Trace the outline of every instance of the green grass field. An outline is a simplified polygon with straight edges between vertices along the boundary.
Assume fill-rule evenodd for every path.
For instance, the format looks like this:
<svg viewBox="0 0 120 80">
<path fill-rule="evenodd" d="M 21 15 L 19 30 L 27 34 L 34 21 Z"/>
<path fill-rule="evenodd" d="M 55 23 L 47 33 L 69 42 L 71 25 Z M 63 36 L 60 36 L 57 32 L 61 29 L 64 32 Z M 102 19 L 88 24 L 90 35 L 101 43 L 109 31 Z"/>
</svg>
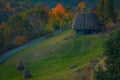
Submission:
<svg viewBox="0 0 120 80">
<path fill-rule="evenodd" d="M 23 71 L 17 71 L 16 69 L 16 65 L 21 61 L 23 62 L 26 67 L 30 70 L 33 77 L 29 80 L 79 80 L 79 76 L 78 78 L 74 77 L 76 76 L 76 71 L 85 67 L 89 65 L 91 60 L 99 58 L 100 55 L 103 54 L 103 43 L 105 39 L 105 37 L 104 36 L 96 35 L 80 35 L 74 38 L 73 38 L 66 40 L 64 39 L 67 37 L 71 35 L 72 31 L 70 30 L 68 31 L 66 31 L 55 36 L 47 39 L 34 45 L 27 48 L 22 51 L 18 52 L 5 61 L 1 66 L 0 64 L 0 80 L 24 80 L 23 77 Z M 73 66 L 76 65 L 77 67 L 70 69 L 71 66 Z"/>
</svg>

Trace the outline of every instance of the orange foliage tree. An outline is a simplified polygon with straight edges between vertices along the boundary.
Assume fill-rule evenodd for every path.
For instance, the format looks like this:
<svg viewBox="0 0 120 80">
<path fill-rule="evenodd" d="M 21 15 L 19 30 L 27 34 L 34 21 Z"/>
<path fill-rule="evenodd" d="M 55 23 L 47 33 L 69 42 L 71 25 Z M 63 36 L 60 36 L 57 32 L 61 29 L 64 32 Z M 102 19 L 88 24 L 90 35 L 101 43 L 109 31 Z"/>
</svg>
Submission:
<svg viewBox="0 0 120 80">
<path fill-rule="evenodd" d="M 17 36 L 14 41 L 14 44 L 17 46 L 23 45 L 25 42 L 25 37 L 23 36 Z"/>
<path fill-rule="evenodd" d="M 83 9 L 87 8 L 86 7 L 86 6 L 85 2 L 81 2 L 78 4 L 78 8 Z"/>
<path fill-rule="evenodd" d="M 63 15 L 65 12 L 65 10 L 62 4 L 60 3 L 61 4 L 57 4 L 57 6 L 53 9 L 53 13 L 55 13 L 59 15 Z"/>
</svg>

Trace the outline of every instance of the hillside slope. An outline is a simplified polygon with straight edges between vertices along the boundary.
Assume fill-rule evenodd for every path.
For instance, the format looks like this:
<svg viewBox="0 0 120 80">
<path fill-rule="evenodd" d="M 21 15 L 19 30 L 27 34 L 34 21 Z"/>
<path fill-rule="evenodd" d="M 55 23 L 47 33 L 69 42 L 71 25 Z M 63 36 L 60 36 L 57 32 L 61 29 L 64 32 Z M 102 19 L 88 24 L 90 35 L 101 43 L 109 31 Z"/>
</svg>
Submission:
<svg viewBox="0 0 120 80">
<path fill-rule="evenodd" d="M 105 39 L 105 37 L 98 35 L 83 35 L 75 37 L 68 37 L 71 35 L 72 31 L 70 30 L 68 31 L 66 31 L 58 35 L 45 40 L 27 48 L 22 51 L 18 52 L 7 60 L 1 65 L 0 66 L 0 79 L 3 80 L 23 80 L 23 72 L 21 71 L 17 71 L 16 69 L 16 65 L 21 61 L 24 63 L 27 68 L 31 71 L 33 78 L 29 79 L 32 80 L 80 80 L 84 77 L 88 80 L 91 79 L 84 76 L 79 76 L 81 75 L 82 68 L 84 70 L 85 67 L 89 66 L 89 65 L 92 59 L 93 60 L 99 59 L 99 56 L 102 55 L 103 51 L 103 47 L 102 46 Z M 90 74 L 89 76 L 91 76 Z"/>
</svg>

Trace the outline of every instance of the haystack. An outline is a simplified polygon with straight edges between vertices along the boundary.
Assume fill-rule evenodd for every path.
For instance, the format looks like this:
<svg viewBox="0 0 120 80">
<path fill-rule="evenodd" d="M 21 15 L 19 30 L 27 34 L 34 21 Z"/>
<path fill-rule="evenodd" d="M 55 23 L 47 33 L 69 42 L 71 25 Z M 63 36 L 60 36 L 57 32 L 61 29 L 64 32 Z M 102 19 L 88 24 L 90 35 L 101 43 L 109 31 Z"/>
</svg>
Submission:
<svg viewBox="0 0 120 80">
<path fill-rule="evenodd" d="M 25 68 L 24 73 L 23 75 L 25 79 L 28 79 L 32 77 L 30 72 L 27 68 L 26 70 Z"/>
<path fill-rule="evenodd" d="M 17 66 L 17 70 L 24 70 L 25 68 L 25 67 L 21 61 L 20 62 Z"/>
</svg>

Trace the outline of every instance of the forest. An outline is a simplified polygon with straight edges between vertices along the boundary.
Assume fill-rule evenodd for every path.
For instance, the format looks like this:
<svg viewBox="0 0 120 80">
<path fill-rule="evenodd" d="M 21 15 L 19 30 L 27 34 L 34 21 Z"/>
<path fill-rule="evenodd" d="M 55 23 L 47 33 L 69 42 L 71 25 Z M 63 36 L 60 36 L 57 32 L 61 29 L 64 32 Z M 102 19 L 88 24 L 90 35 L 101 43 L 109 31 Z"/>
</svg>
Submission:
<svg viewBox="0 0 120 80">
<path fill-rule="evenodd" d="M 56 31 L 60 30 L 64 31 L 66 29 L 71 28 L 71 24 L 72 24 L 75 13 L 82 8 L 83 8 L 88 11 L 91 10 L 85 2 L 79 2 L 79 4 L 77 4 L 75 8 L 74 8 L 69 5 L 65 6 L 61 3 L 55 4 L 57 5 L 53 8 L 50 8 L 48 5 L 44 4 L 38 4 L 34 5 L 29 1 L 23 1 L 11 0 L 13 1 L 5 0 L 1 0 L 0 3 L 0 55 L 4 53 L 5 52 L 22 45 L 40 37 L 45 36 L 49 36 Z M 95 12 L 98 16 L 99 18 L 103 23 L 108 24 L 109 22 L 112 23 L 113 18 L 117 17 L 117 19 L 118 21 L 120 17 L 119 12 L 120 14 L 119 9 L 114 9 L 112 4 L 110 2 L 110 8 L 107 6 L 109 6 L 108 3 L 102 4 L 100 4 L 101 3 L 100 0 L 97 4 L 99 3 L 98 7 L 97 5 L 96 8 L 92 8 L 94 13 Z M 105 4 L 105 8 L 106 9 L 102 10 L 102 6 L 104 6 Z M 113 15 L 112 16 L 114 10 L 116 11 L 115 13 L 117 14 Z"/>
<path fill-rule="evenodd" d="M 70 27 L 72 20 L 74 16 L 72 15 L 74 14 L 71 9 L 70 7 L 66 7 L 65 9 L 61 3 L 56 5 L 56 6 L 52 11 L 48 6 L 40 4 L 34 6 L 28 2 L 14 2 L 14 1 L 9 3 L 4 1 L 1 1 L 0 4 L 1 4 L 0 14 L 0 33 L 0 54 L 1 54 L 5 51 L 12 49 L 18 46 L 20 46 L 34 39 L 44 36 L 46 36 L 53 33 L 58 30 L 63 30 Z"/>
<path fill-rule="evenodd" d="M 55 4 L 57 5 L 53 8 L 52 9 L 47 6 L 48 5 L 42 4 L 38 4 L 34 5 L 30 2 L 26 0 L 27 1 L 19 1 L 21 2 L 14 0 L 11 1 L 7 0 L 1 0 L 0 3 L 0 54 L 2 54 L 5 52 L 14 48 L 22 45 L 32 40 L 40 37 L 43 36 L 49 35 L 53 33 L 58 30 L 64 30 L 71 27 L 72 22 L 75 14 L 79 9 L 77 9 L 83 7 L 87 10 L 90 10 L 88 6 L 87 6 L 85 2 L 80 2 L 84 4 L 77 4 L 75 8 L 74 8 L 69 5 L 65 6 L 61 3 Z M 115 9 L 116 10 L 116 14 L 114 16 L 114 9 L 112 4 L 110 2 L 110 7 L 107 6 L 109 6 L 108 3 L 102 4 L 101 5 L 99 1 L 99 6 L 96 6 L 93 11 L 97 14 L 102 22 L 106 24 L 109 22 L 111 23 L 113 19 L 116 15 L 119 20 L 120 15 L 119 14 L 119 10 Z M 104 6 L 105 4 L 105 8 L 103 11 L 101 6 Z M 111 16 L 111 20 L 110 18 Z"/>
</svg>

